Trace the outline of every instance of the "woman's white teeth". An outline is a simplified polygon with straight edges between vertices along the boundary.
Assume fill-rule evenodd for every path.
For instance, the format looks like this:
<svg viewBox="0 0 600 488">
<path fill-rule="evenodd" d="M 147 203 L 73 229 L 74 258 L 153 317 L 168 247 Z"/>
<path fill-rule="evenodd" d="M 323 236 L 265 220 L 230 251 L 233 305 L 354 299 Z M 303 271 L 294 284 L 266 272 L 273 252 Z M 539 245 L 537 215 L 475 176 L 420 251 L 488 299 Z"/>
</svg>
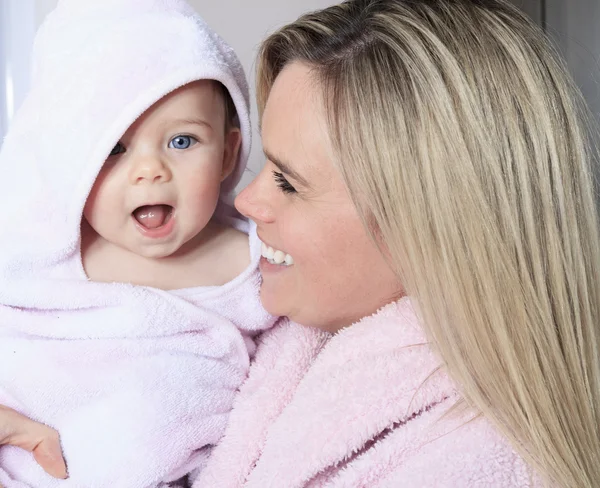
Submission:
<svg viewBox="0 0 600 488">
<path fill-rule="evenodd" d="M 274 253 L 275 253 L 274 249 L 270 247 L 266 247 L 266 254 L 263 250 L 263 256 L 270 260 L 273 260 L 274 258 Z M 263 246 L 265 246 L 264 243 Z"/>
<path fill-rule="evenodd" d="M 290 266 L 294 264 L 293 257 L 287 254 L 282 251 L 274 249 L 266 244 L 262 243 L 262 247 L 261 252 L 262 256 L 268 260 L 272 264 L 282 265 L 286 266 Z"/>
</svg>

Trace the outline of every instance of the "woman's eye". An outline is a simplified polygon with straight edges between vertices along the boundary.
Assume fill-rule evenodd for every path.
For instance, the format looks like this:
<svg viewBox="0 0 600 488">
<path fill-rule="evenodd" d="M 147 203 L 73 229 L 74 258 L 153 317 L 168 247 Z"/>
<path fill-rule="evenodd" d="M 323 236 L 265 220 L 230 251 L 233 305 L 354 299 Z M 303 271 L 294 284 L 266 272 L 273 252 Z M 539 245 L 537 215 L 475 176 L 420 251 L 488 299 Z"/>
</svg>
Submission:
<svg viewBox="0 0 600 488">
<path fill-rule="evenodd" d="M 285 193 L 296 193 L 296 190 L 289 182 L 281 172 L 273 171 L 273 176 L 276 182 L 278 187 Z"/>
<path fill-rule="evenodd" d="M 125 152 L 126 149 L 125 149 L 124 145 L 120 142 L 118 142 L 113 148 L 110 153 L 109 156 L 114 156 Z"/>
<path fill-rule="evenodd" d="M 173 138 L 169 143 L 168 147 L 176 149 L 187 149 L 192 146 L 198 142 L 198 140 L 191 136 L 181 135 Z"/>
</svg>

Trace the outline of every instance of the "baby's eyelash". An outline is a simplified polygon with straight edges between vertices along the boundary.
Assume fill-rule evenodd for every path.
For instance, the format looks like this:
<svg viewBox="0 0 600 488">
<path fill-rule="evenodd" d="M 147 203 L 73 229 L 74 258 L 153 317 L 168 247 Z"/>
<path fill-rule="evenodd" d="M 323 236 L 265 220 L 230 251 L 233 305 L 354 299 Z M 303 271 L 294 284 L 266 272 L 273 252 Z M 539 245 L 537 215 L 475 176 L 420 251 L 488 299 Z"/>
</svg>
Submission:
<svg viewBox="0 0 600 488">
<path fill-rule="evenodd" d="M 281 172 L 273 171 L 272 172 L 273 175 L 278 187 L 285 193 L 296 193 L 296 190 L 289 182 Z"/>
<path fill-rule="evenodd" d="M 124 153 L 126 150 L 125 146 L 119 141 L 120 142 L 117 142 L 111 151 L 109 155 L 109 157 L 118 155 L 119 154 Z"/>
</svg>

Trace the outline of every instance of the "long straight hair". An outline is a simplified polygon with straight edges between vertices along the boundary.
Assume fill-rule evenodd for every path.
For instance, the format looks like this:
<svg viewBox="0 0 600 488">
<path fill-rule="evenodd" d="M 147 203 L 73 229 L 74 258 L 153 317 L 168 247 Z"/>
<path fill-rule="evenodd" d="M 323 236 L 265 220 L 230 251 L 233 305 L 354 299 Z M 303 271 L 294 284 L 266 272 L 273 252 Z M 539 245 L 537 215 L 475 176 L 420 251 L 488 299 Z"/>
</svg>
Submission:
<svg viewBox="0 0 600 488">
<path fill-rule="evenodd" d="M 490 419 L 546 482 L 570 488 L 600 487 L 600 375 L 598 322 L 600 309 L 600 246 L 585 109 L 578 91 L 542 31 L 504 0 L 352 0 L 304 16 L 274 33 L 262 44 L 257 73 L 258 103 L 262 112 L 274 80 L 286 65 L 297 60 L 309 65 L 323 90 L 331 139 L 341 173 L 364 221 L 384 246 L 408 294 L 416 301 L 427 334 L 462 393 L 465 405 Z"/>
</svg>

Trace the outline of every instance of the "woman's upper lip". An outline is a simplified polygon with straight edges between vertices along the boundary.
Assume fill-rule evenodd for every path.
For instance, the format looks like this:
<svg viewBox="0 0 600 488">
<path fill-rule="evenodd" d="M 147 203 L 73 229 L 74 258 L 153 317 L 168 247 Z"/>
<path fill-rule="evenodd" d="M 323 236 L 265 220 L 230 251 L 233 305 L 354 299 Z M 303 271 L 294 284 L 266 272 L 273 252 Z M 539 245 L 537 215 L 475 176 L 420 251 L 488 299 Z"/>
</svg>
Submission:
<svg viewBox="0 0 600 488">
<path fill-rule="evenodd" d="M 271 247 L 276 248 L 276 246 L 274 246 L 266 241 L 260 234 L 260 233 L 257 232 L 257 235 L 260 241 L 266 245 Z"/>
<path fill-rule="evenodd" d="M 280 251 L 286 254 L 289 254 L 283 248 L 276 246 L 264 240 L 261 235 L 257 232 L 258 237 L 261 242 L 266 246 L 271 248 L 277 251 Z"/>
</svg>

